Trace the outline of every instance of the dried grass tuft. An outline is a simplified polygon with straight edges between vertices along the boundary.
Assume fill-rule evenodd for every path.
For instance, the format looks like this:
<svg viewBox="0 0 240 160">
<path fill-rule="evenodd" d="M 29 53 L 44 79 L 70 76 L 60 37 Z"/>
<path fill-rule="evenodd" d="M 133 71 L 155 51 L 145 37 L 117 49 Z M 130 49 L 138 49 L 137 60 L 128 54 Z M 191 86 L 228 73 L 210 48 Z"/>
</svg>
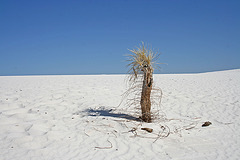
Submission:
<svg viewBox="0 0 240 160">
<path fill-rule="evenodd" d="M 151 67 L 149 68 L 156 69 L 154 68 L 160 69 L 159 64 L 161 64 L 156 62 L 158 59 L 161 53 L 153 51 L 150 47 L 146 47 L 142 41 L 142 46 L 138 47 L 135 48 L 137 49 L 128 50 L 133 53 L 126 56 L 129 58 L 125 61 L 129 62 L 127 66 L 128 68 L 129 66 L 129 70 L 128 72 L 130 76 L 129 79 L 130 81 L 134 81 L 139 78 L 139 76 L 143 74 L 143 71 L 146 66 Z"/>
</svg>

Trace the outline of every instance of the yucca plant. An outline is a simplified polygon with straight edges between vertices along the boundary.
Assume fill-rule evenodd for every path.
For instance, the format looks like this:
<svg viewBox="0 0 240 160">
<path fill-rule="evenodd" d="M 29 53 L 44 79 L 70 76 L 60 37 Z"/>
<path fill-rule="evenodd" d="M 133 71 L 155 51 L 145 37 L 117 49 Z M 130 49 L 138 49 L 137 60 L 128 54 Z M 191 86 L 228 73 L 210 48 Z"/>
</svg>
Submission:
<svg viewBox="0 0 240 160">
<path fill-rule="evenodd" d="M 151 114 L 151 94 L 153 83 L 153 76 L 154 66 L 158 66 L 155 64 L 159 55 L 158 53 L 154 53 L 153 50 L 148 48 L 144 46 L 143 42 L 141 46 L 136 48 L 136 49 L 130 50 L 128 50 L 132 52 L 132 54 L 128 55 L 129 60 L 126 60 L 130 63 L 127 65 L 129 67 L 130 79 L 129 79 L 133 84 L 140 78 L 142 81 L 142 85 L 141 98 L 140 102 L 142 115 L 141 118 L 144 122 L 150 122 L 152 121 Z"/>
</svg>

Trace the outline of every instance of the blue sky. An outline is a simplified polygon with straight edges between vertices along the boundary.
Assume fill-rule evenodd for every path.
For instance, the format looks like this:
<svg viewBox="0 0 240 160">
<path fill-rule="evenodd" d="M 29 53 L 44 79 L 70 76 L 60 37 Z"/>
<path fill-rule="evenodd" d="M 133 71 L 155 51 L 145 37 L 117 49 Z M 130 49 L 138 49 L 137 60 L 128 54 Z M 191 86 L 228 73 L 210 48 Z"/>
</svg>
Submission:
<svg viewBox="0 0 240 160">
<path fill-rule="evenodd" d="M 162 53 L 158 62 L 167 64 L 161 65 L 161 71 L 156 71 L 156 73 L 189 73 L 231 69 L 240 68 L 240 0 L 201 0 L 197 1 L 189 0 L 67 0 L 42 0 L 38 1 L 14 0 L 0 0 L 0 75 L 56 74 L 102 74 L 123 73 L 127 72 L 125 55 L 129 53 L 128 49 L 131 49 L 139 45 L 142 41 L 151 45 L 151 46 Z"/>
</svg>

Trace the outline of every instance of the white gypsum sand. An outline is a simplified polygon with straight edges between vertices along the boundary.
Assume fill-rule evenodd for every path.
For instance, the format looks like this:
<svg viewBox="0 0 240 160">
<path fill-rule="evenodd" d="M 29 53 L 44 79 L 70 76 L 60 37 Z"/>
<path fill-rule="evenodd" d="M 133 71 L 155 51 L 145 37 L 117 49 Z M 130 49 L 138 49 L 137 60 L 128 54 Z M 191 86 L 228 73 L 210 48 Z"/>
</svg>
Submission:
<svg viewBox="0 0 240 160">
<path fill-rule="evenodd" d="M 154 75 L 154 84 L 162 89 L 163 93 L 160 112 L 165 114 L 163 118 L 152 123 L 143 123 L 132 119 L 136 115 L 132 108 L 124 105 L 117 107 L 121 101 L 121 95 L 127 90 L 126 75 L 102 75 L 58 76 L 0 76 L 0 160 L 37 159 L 42 160 L 95 159 L 189 159 L 240 159 L 240 122 L 239 118 L 240 112 L 240 69 L 234 70 L 196 74 L 168 74 Z M 153 129 L 152 134 L 140 129 L 145 127 Z M 207 127 L 201 127 L 205 121 L 211 121 L 211 125 Z"/>
</svg>

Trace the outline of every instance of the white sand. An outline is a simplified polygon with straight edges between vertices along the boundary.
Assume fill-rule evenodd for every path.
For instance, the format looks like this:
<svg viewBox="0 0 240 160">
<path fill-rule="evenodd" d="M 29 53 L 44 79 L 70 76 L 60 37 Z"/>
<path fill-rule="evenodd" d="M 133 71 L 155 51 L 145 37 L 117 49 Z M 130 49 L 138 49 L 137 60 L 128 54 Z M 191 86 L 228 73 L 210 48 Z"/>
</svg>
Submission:
<svg viewBox="0 0 240 160">
<path fill-rule="evenodd" d="M 0 77 L 0 160 L 24 160 L 33 159 L 42 160 L 95 159 L 143 159 L 147 160 L 152 159 L 197 159 L 201 160 L 206 159 L 240 159 L 240 78 L 240 69 L 235 70 L 197 74 L 174 74 L 154 75 L 155 83 L 163 90 L 162 105 L 162 111 L 166 114 L 165 119 L 149 124 L 139 122 L 121 117 L 125 114 L 132 114 L 131 108 L 127 110 L 122 110 L 127 107 L 122 105 L 116 109 L 121 100 L 121 94 L 126 90 L 125 75 L 118 75 L 44 76 Z M 160 137 L 155 141 L 159 134 L 162 130 L 161 125 L 170 128 L 170 134 L 167 138 Z M 149 127 L 153 129 L 153 133 L 149 133 L 140 129 L 142 127 Z M 205 121 L 209 121 L 213 124 L 207 127 L 201 127 Z M 134 132 L 130 131 L 134 128 L 138 129 Z M 162 132 L 162 136 L 168 132 Z"/>
</svg>

